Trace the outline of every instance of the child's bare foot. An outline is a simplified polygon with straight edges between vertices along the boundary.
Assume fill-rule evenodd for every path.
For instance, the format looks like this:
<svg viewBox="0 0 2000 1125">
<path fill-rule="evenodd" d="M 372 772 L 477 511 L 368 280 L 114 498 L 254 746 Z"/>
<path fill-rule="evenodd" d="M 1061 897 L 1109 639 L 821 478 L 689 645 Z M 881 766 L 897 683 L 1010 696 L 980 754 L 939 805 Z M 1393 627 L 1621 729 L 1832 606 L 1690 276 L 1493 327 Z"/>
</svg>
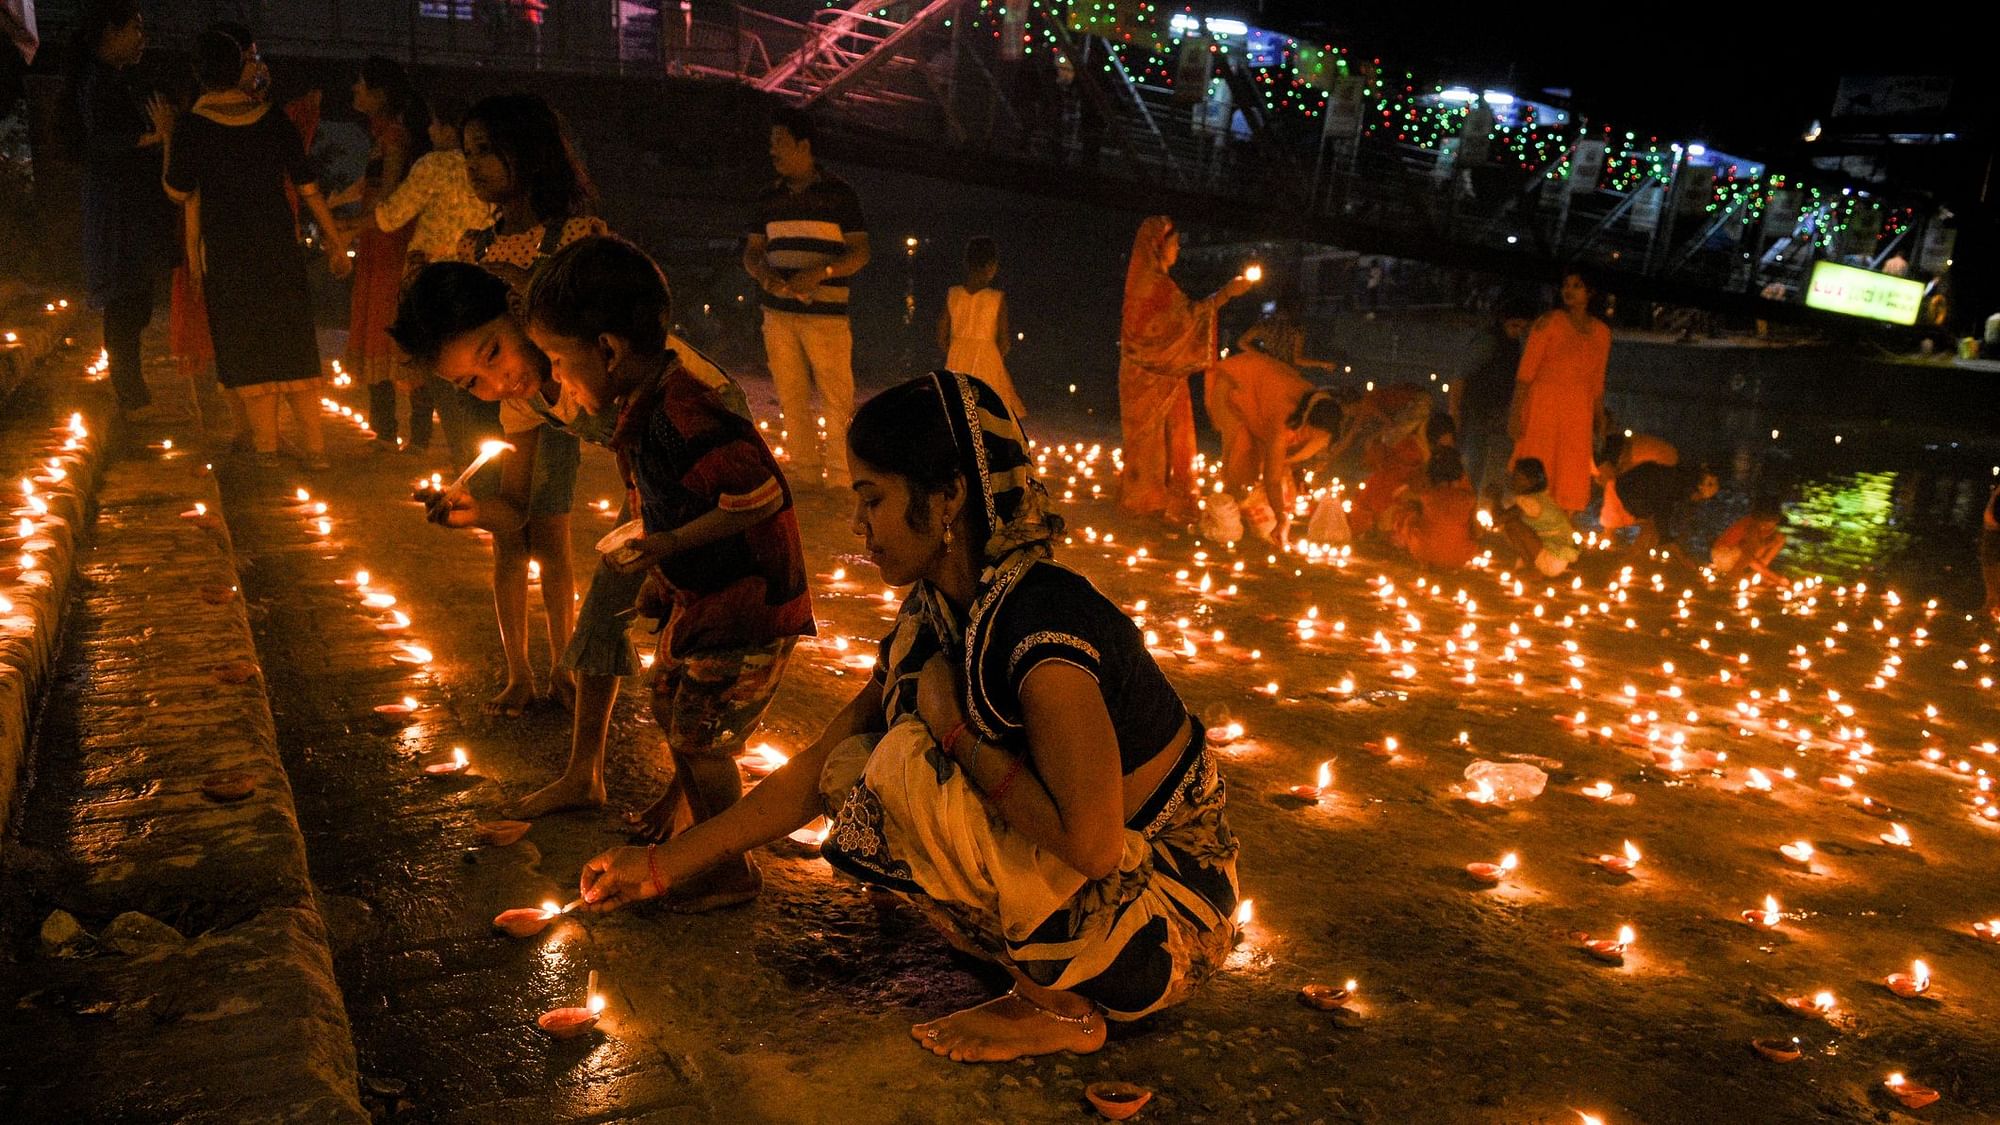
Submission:
<svg viewBox="0 0 2000 1125">
<path fill-rule="evenodd" d="M 588 776 L 577 778 L 564 775 L 548 785 L 514 802 L 505 809 L 506 815 L 511 819 L 532 820 L 551 813 L 580 809 L 600 808 L 607 802 L 607 793 L 602 778 Z"/>
<path fill-rule="evenodd" d="M 534 697 L 533 683 L 510 679 L 500 692 L 485 702 L 482 709 L 487 715 L 503 715 L 507 717 L 520 717 Z"/>
<path fill-rule="evenodd" d="M 639 812 L 627 812 L 624 817 L 625 822 L 632 830 L 632 840 L 636 843 L 658 843 L 669 839 L 673 834 L 674 825 L 681 801 L 679 782 L 678 777 L 656 801 Z"/>
<path fill-rule="evenodd" d="M 1108 1033 L 1104 1019 L 1093 1009 L 1083 1023 L 1064 1020 L 1013 991 L 998 998 L 935 1021 L 914 1025 L 910 1031 L 918 1043 L 932 1052 L 959 1062 L 1003 1061 L 1063 1051 L 1086 1055 L 1103 1047 Z"/>
<path fill-rule="evenodd" d="M 749 903 L 757 897 L 762 887 L 761 871 L 747 855 L 733 861 L 725 861 L 684 882 L 672 886 L 661 900 L 669 911 L 682 914 L 701 913 Z"/>
</svg>

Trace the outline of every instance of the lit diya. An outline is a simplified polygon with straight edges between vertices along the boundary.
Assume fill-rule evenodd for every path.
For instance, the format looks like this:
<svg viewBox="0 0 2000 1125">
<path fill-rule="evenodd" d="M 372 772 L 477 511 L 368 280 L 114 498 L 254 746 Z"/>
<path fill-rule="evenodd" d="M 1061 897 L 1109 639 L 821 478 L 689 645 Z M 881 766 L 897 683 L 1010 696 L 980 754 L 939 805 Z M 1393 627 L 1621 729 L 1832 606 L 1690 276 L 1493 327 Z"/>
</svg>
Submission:
<svg viewBox="0 0 2000 1125">
<path fill-rule="evenodd" d="M 1465 870 L 1475 881 L 1488 885 L 1498 885 L 1518 866 L 1518 855 L 1509 851 L 1498 863 L 1474 862 L 1466 865 Z"/>
<path fill-rule="evenodd" d="M 420 710 L 420 704 L 414 697 L 404 696 L 400 702 L 378 705 L 373 708 L 374 712 L 379 715 L 393 718 L 410 716 Z"/>
<path fill-rule="evenodd" d="M 1939 1100 L 1940 1094 L 1935 1089 L 1908 1081 L 1900 1071 L 1889 1075 L 1884 1082 L 1885 1089 L 1907 1107 L 1913 1109 L 1922 1108 Z"/>
<path fill-rule="evenodd" d="M 1593 939 L 1587 934 L 1581 935 L 1581 946 L 1587 954 L 1596 959 L 1613 964 L 1623 964 L 1625 954 L 1636 937 L 1634 929 L 1629 925 L 1624 925 L 1619 928 L 1617 939 Z"/>
<path fill-rule="evenodd" d="M 593 969 L 588 976 L 586 1005 L 579 1007 L 561 1007 L 542 1013 L 536 1024 L 553 1038 L 566 1039 L 577 1037 L 591 1030 L 596 1024 L 605 1006 L 605 1000 L 597 991 L 598 973 Z"/>
<path fill-rule="evenodd" d="M 1890 846 L 1909 848 L 1913 846 L 1913 841 L 1905 827 L 1901 823 L 1891 823 L 1892 832 L 1879 834 L 1878 839 L 1883 843 Z"/>
<path fill-rule="evenodd" d="M 1629 839 L 1623 842 L 1623 854 L 1601 854 L 1592 858 L 1592 862 L 1601 867 L 1616 874 L 1631 875 L 1642 858 L 1640 851 Z"/>
<path fill-rule="evenodd" d="M 463 747 L 454 747 L 450 759 L 429 764 L 424 767 L 424 772 L 431 776 L 447 776 L 462 773 L 469 769 L 469 759 Z"/>
<path fill-rule="evenodd" d="M 2000 917 L 1991 920 L 1972 923 L 1972 929 L 1974 934 L 1979 940 L 1991 943 L 2000 944 Z"/>
<path fill-rule="evenodd" d="M 1310 803 L 1316 803 L 1324 796 L 1331 794 L 1332 777 L 1331 759 L 1320 763 L 1317 772 L 1316 785 L 1296 785 L 1289 788 L 1288 792 L 1291 796 Z"/>
<path fill-rule="evenodd" d="M 1784 917 L 1774 896 L 1766 895 L 1762 910 L 1743 910 L 1740 915 L 1743 922 L 1750 925 L 1771 928 L 1776 928 Z"/>
<path fill-rule="evenodd" d="M 1751 1041 L 1751 1046 L 1756 1053 L 1769 1060 L 1781 1063 L 1796 1062 L 1802 1056 L 1802 1048 L 1799 1040 L 1794 1037 L 1788 1040 L 1768 1038 L 1756 1038 Z"/>
<path fill-rule="evenodd" d="M 1588 799 L 1607 804 L 1618 805 L 1631 804 L 1635 799 L 1632 794 L 1616 792 L 1610 781 L 1599 781 L 1578 791 Z"/>
<path fill-rule="evenodd" d="M 410 664 L 422 666 L 430 663 L 435 657 L 429 648 L 404 642 L 391 657 L 398 663 Z"/>
<path fill-rule="evenodd" d="M 546 900 L 539 908 L 517 908 L 503 911 L 493 919 L 493 927 L 515 938 L 527 938 L 538 934 L 556 919 L 570 912 L 582 900 L 577 900 L 565 906 L 560 906 L 552 900 Z"/>
<path fill-rule="evenodd" d="M 1778 850 L 1785 859 L 1795 864 L 1810 868 L 1815 853 L 1813 847 L 1808 841 L 1799 840 L 1780 846 Z"/>
<path fill-rule="evenodd" d="M 392 633 L 403 631 L 410 626 L 411 620 L 406 614 L 399 610 L 392 610 L 389 618 L 377 623 L 376 627 L 379 631 Z"/>
<path fill-rule="evenodd" d="M 1886 986 L 1896 995 L 1903 998 L 1914 998 L 1927 992 L 1932 984 L 1928 967 L 1924 961 L 1920 959 L 1913 961 L 1910 973 L 1892 973 L 1885 980 Z"/>
<path fill-rule="evenodd" d="M 1317 1010 L 1328 1011 L 1345 1007 L 1358 989 L 1358 981 L 1349 978 L 1341 988 L 1315 983 L 1309 983 L 1301 987 L 1297 995 L 1303 1005 Z"/>
<path fill-rule="evenodd" d="M 1780 1001 L 1784 1007 L 1799 1014 L 1830 1019 L 1836 1013 L 1837 1003 L 1835 995 L 1829 990 L 1821 990 L 1810 996 L 1794 996 L 1784 998 Z"/>
</svg>

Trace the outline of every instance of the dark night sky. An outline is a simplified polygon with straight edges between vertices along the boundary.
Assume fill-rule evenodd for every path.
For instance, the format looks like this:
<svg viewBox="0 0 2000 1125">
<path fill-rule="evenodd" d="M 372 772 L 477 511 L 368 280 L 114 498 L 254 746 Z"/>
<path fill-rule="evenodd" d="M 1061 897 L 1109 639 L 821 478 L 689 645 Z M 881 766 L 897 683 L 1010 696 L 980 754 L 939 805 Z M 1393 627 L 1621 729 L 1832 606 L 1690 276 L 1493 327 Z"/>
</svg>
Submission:
<svg viewBox="0 0 2000 1125">
<path fill-rule="evenodd" d="M 1502 15 L 1506 11 L 1534 12 L 1530 5 L 1333 4 L 1323 0 L 1265 0 L 1260 25 L 1291 31 L 1317 25 L 1330 41 L 1370 49 L 1389 63 L 1446 81 L 1506 83 L 1523 95 L 1547 86 L 1568 87 L 1577 110 L 1626 127 L 1757 150 L 1790 143 L 1811 119 L 1826 116 L 1841 73 L 1985 75 L 1992 45 L 1967 31 L 1952 39 L 1888 21 L 1840 17 L 1836 10 L 1760 4 L 1550 6 L 1544 19 Z M 1256 0 L 1238 6 L 1245 18 L 1259 23 Z"/>
</svg>

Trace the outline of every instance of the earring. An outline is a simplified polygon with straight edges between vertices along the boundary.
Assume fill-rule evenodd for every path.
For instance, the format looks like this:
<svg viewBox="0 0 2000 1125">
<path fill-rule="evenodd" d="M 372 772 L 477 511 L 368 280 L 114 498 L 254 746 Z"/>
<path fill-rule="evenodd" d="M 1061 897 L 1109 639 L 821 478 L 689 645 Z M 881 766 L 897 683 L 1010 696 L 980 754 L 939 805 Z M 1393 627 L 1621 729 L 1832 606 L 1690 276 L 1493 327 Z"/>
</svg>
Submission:
<svg viewBox="0 0 2000 1125">
<path fill-rule="evenodd" d="M 947 550 L 951 548 L 954 537 L 952 529 L 948 524 L 943 533 L 943 541 Z"/>
</svg>

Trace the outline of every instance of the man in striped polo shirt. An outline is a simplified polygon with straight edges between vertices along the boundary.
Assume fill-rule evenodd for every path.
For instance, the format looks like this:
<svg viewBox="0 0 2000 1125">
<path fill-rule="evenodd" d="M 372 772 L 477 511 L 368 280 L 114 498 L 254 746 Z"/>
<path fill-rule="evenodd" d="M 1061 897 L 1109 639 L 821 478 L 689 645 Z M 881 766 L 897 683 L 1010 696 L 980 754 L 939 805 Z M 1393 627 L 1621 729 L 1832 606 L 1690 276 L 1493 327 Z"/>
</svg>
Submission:
<svg viewBox="0 0 2000 1125">
<path fill-rule="evenodd" d="M 743 265 L 763 291 L 763 330 L 768 362 L 785 420 L 785 442 L 793 467 L 790 478 L 799 483 L 819 481 L 822 468 L 811 397 L 816 383 L 826 424 L 825 477 L 828 487 L 845 490 L 850 482 L 845 441 L 853 406 L 852 341 L 848 311 L 849 279 L 870 261 L 869 237 L 858 198 L 850 186 L 821 168 L 815 160 L 813 123 L 803 111 L 785 106 L 774 113 L 769 152 L 778 178 L 760 197 L 754 222 L 748 227 Z"/>
</svg>

